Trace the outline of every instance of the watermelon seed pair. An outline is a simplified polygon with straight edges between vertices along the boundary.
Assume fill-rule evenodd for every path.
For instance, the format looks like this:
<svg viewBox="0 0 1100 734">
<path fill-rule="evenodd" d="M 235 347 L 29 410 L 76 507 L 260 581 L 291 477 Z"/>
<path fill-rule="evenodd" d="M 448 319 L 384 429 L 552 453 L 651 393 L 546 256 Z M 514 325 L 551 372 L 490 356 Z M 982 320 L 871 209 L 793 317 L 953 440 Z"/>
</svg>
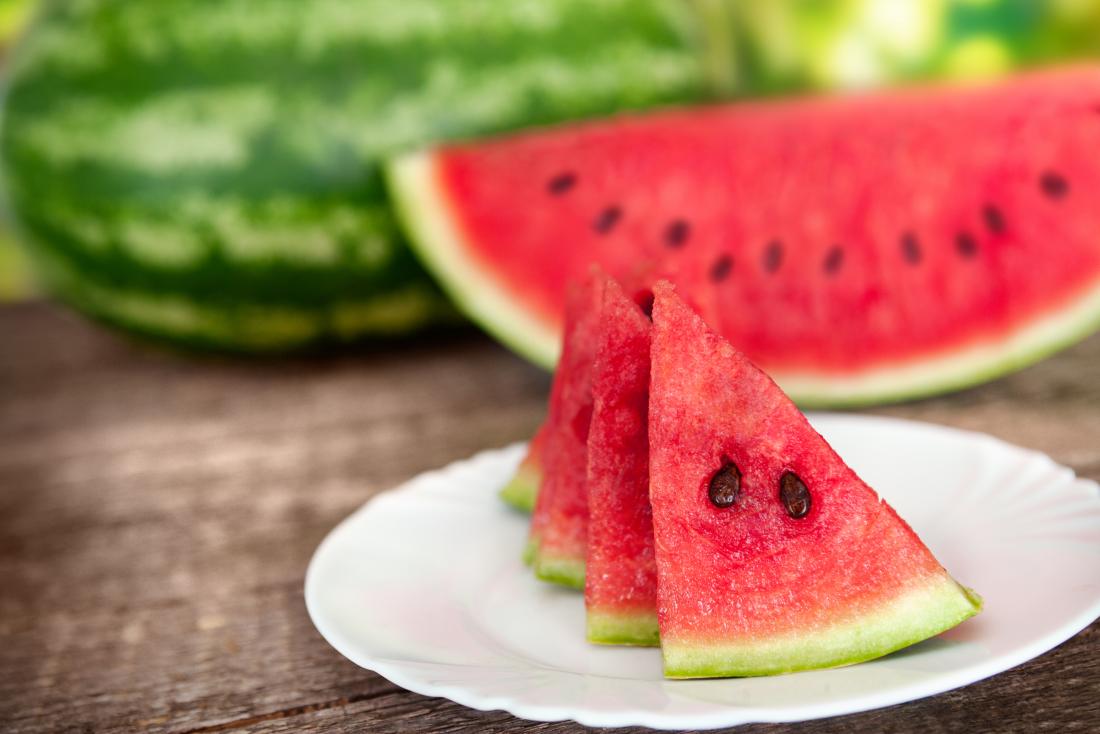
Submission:
<svg viewBox="0 0 1100 734">
<path fill-rule="evenodd" d="M 767 244 L 762 257 L 762 267 L 768 274 L 775 274 L 779 269 L 783 260 L 783 244 L 778 240 L 772 240 Z M 713 263 L 710 269 L 709 275 L 712 282 L 718 283 L 726 279 L 733 270 L 733 258 L 728 254 L 721 254 Z M 836 272 L 843 259 L 843 251 L 838 247 L 833 247 L 826 259 L 825 265 L 827 272 Z"/>
<path fill-rule="evenodd" d="M 712 477 L 708 486 L 708 498 L 715 507 L 722 509 L 733 506 L 739 498 L 741 491 L 741 472 L 733 462 L 727 461 Z M 800 477 L 792 471 L 785 471 L 781 477 L 779 483 L 779 498 L 789 516 L 794 519 L 801 519 L 809 513 L 812 503 L 810 492 Z"/>
</svg>

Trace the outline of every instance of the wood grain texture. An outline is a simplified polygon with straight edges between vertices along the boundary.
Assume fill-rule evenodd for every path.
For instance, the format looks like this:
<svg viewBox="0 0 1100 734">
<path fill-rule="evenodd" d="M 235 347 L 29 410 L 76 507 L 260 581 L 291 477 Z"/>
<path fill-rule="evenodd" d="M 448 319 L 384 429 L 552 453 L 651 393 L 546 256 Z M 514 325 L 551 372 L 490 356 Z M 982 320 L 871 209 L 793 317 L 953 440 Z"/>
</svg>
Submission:
<svg viewBox="0 0 1100 734">
<path fill-rule="evenodd" d="M 302 580 L 310 555 L 327 531 L 369 497 L 423 470 L 528 436 L 541 419 L 549 378 L 471 331 L 347 355 L 274 362 L 196 358 L 125 341 L 50 305 L 28 304 L 0 308 L 0 709 L 0 731 L 247 732 L 581 731 L 572 723 L 535 724 L 409 693 L 339 657 L 314 631 L 303 607 Z M 754 725 L 739 732 L 943 731 L 1100 731 L 1100 625 L 1094 625 L 1061 647 L 1015 670 L 948 694 L 879 711 L 796 725 Z M 1040 365 L 966 393 L 872 411 L 981 430 L 1046 452 L 1084 475 L 1100 479 L 1100 336 Z"/>
</svg>

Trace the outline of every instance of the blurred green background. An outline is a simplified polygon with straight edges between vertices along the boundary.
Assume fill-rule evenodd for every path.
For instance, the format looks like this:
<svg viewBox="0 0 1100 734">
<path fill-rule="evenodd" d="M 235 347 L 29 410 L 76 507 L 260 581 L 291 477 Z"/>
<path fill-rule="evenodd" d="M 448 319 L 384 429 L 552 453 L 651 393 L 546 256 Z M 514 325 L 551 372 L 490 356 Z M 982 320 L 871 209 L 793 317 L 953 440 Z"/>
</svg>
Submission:
<svg viewBox="0 0 1100 734">
<path fill-rule="evenodd" d="M 739 50 L 741 89 L 750 94 L 760 91 L 875 87 L 913 79 L 970 78 L 996 75 L 1046 62 L 1095 55 L 1100 51 L 1100 3 L 1093 0 L 845 0 L 838 2 L 815 0 L 785 0 L 778 2 L 731 2 Z"/>
<path fill-rule="evenodd" d="M 0 209 L 0 302 L 25 298 L 35 292 L 30 266 L 25 254 L 16 241 L 11 225 L 9 212 L 5 209 Z M 0 0 L 0 64 L 7 58 L 11 45 L 23 29 L 33 7 L 34 0 Z"/>
</svg>

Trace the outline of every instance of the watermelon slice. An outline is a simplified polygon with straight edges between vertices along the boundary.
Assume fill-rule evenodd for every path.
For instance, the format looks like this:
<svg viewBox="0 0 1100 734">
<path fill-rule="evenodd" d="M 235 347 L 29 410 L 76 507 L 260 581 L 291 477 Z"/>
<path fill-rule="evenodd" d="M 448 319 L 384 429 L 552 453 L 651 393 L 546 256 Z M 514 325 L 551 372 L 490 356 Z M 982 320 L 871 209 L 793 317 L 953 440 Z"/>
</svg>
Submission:
<svg viewBox="0 0 1100 734">
<path fill-rule="evenodd" d="M 647 414 L 650 360 L 650 322 L 639 306 L 627 298 L 619 284 L 609 279 L 605 285 L 598 349 L 594 367 L 592 420 L 588 437 L 587 482 L 589 516 L 585 595 L 588 639 L 598 644 L 658 645 L 656 561 L 649 498 Z"/>
<path fill-rule="evenodd" d="M 532 515 L 527 555 L 533 564 L 536 576 L 544 580 L 584 589 L 588 507 L 586 484 L 587 440 L 593 407 L 591 382 L 597 343 L 600 311 L 605 276 L 593 270 L 567 293 L 565 311 L 565 326 L 562 356 L 551 390 L 544 448 L 544 475 Z"/>
<path fill-rule="evenodd" d="M 500 496 L 503 501 L 516 509 L 526 512 L 531 512 L 535 505 L 539 486 L 543 479 L 542 458 L 543 447 L 547 430 L 544 422 L 530 441 L 526 455 L 521 461 L 514 476 L 510 480 L 500 491 Z"/>
<path fill-rule="evenodd" d="M 953 580 L 908 525 L 842 461 L 774 382 L 701 321 L 666 283 L 655 286 L 650 403 L 650 489 L 658 565 L 660 631 L 666 675 L 673 678 L 762 675 L 847 664 L 875 658 L 950 629 L 980 610 L 980 598 Z"/>
<path fill-rule="evenodd" d="M 914 396 L 963 386 L 1022 366 L 1086 334 L 1100 323 L 1100 169 L 1100 65 L 1026 75 L 990 86 L 896 91 L 867 96 L 737 104 L 626 117 L 412 154 L 392 163 L 388 176 L 404 222 L 421 257 L 466 311 L 516 350 L 547 366 L 554 363 L 565 284 L 595 260 L 631 290 L 667 276 L 716 329 L 805 404 L 861 403 Z"/>
</svg>

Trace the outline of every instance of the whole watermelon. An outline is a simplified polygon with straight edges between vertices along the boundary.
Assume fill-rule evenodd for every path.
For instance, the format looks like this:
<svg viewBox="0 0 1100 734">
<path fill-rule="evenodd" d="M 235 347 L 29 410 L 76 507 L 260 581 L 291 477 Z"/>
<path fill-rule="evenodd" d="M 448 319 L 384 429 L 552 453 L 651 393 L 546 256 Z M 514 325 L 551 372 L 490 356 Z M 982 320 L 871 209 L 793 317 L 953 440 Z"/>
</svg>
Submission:
<svg viewBox="0 0 1100 734">
<path fill-rule="evenodd" d="M 0 145 L 8 201 L 46 283 L 59 297 L 101 320 L 174 341 L 242 351 L 275 351 L 412 329 L 451 312 L 401 240 L 385 196 L 378 163 L 388 153 L 425 143 L 705 97 L 709 89 L 697 18 L 679 0 L 64 0 L 47 4 L 12 59 Z"/>
</svg>

